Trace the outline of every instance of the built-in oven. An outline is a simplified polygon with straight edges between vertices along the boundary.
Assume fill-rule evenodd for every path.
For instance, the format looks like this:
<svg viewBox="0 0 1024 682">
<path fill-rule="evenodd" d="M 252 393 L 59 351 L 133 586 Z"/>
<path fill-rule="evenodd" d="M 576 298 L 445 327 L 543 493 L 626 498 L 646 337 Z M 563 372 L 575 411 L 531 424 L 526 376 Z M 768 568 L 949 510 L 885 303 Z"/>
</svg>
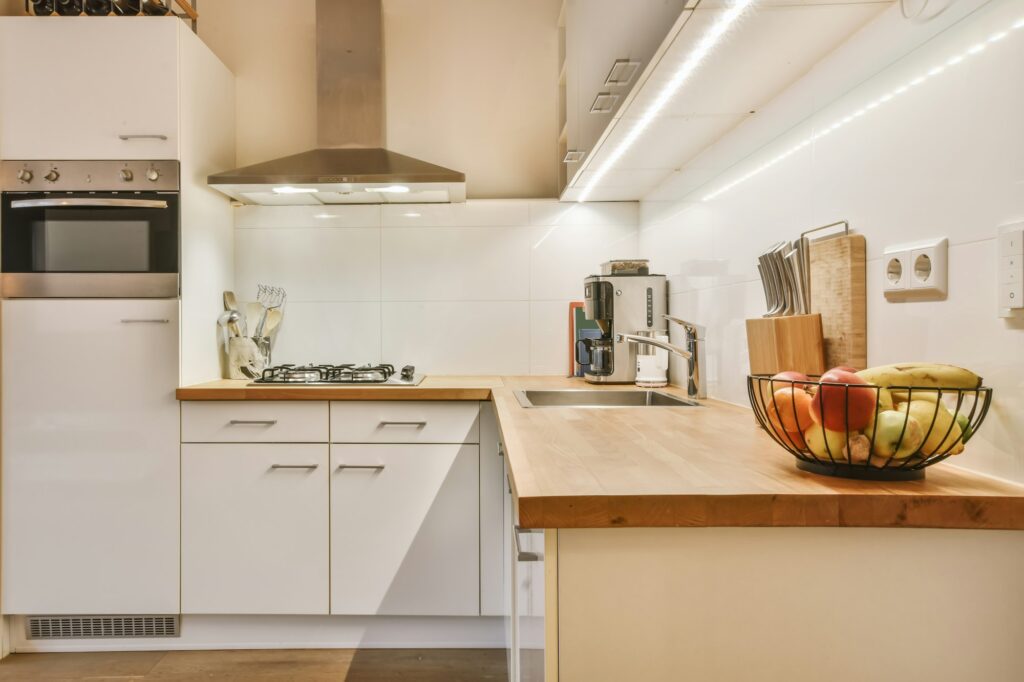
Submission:
<svg viewBox="0 0 1024 682">
<path fill-rule="evenodd" d="M 0 281 L 3 298 L 173 298 L 179 295 L 180 243 L 179 162 L 163 160 L 159 161 L 5 161 L 0 164 Z"/>
</svg>

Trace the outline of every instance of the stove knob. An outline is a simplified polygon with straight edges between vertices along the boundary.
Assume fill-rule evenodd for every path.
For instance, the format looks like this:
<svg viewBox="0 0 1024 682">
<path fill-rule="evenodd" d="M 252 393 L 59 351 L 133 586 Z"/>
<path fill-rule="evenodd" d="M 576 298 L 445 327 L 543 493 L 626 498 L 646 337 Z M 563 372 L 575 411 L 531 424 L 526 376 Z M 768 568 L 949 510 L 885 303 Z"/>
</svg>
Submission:
<svg viewBox="0 0 1024 682">
<path fill-rule="evenodd" d="M 17 174 L 17 179 L 22 182 L 31 182 L 33 175 L 32 171 L 27 169 L 20 169 Z"/>
<path fill-rule="evenodd" d="M 146 176 L 149 181 L 156 182 L 160 177 L 160 173 L 156 168 L 151 168 L 146 171 Z"/>
<path fill-rule="evenodd" d="M 128 182 L 132 181 L 134 177 L 133 172 L 129 169 L 122 169 L 120 172 L 120 177 L 123 182 Z"/>
<path fill-rule="evenodd" d="M 52 169 L 44 175 L 44 179 L 49 182 L 56 182 L 60 177 L 59 173 L 56 169 Z"/>
</svg>

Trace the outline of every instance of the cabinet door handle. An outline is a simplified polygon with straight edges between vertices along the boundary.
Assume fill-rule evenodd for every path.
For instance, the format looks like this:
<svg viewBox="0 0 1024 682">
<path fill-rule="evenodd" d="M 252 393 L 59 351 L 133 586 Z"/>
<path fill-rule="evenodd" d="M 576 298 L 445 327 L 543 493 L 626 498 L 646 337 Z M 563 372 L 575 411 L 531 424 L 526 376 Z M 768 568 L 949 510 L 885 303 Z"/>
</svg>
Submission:
<svg viewBox="0 0 1024 682">
<path fill-rule="evenodd" d="M 378 425 L 382 427 L 391 426 L 414 426 L 418 428 L 426 427 L 427 421 L 423 420 L 417 421 L 404 421 L 382 420 Z"/>
<path fill-rule="evenodd" d="M 278 469 L 298 469 L 313 470 L 318 468 L 319 464 L 272 464 L 270 468 L 273 470 Z"/>
<path fill-rule="evenodd" d="M 147 139 L 154 139 L 166 141 L 169 136 L 162 134 L 119 134 L 118 138 L 124 141 Z"/>
<path fill-rule="evenodd" d="M 130 318 L 126 319 L 121 319 L 120 322 L 124 324 L 148 323 L 161 324 L 166 324 L 171 321 L 168 319 L 157 318 L 149 319 L 145 319 L 141 318 L 135 319 Z"/>
<path fill-rule="evenodd" d="M 227 423 L 232 426 L 237 425 L 256 425 L 271 426 L 277 423 L 277 419 L 261 420 L 244 420 L 232 419 Z"/>
<path fill-rule="evenodd" d="M 514 529 L 513 535 L 515 552 L 517 556 L 517 561 L 524 562 L 538 562 L 543 561 L 543 554 L 535 552 L 527 552 L 522 550 L 520 546 L 520 541 L 519 537 L 521 533 L 542 533 L 542 530 L 525 530 L 516 525 Z"/>
<path fill-rule="evenodd" d="M 385 465 L 382 464 L 378 465 L 354 465 L 342 464 L 337 467 L 337 470 L 354 469 L 370 470 L 381 471 L 385 469 Z"/>
</svg>

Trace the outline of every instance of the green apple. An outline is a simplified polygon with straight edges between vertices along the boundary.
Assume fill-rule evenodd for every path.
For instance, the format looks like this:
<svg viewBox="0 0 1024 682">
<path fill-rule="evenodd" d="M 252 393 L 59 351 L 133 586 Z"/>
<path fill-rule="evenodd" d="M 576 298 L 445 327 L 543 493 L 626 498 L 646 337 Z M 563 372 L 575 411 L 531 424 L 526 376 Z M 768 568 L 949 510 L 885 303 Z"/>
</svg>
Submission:
<svg viewBox="0 0 1024 682">
<path fill-rule="evenodd" d="M 924 440 L 924 432 L 919 421 L 914 417 L 904 412 L 893 410 L 885 410 L 878 413 L 876 419 L 865 428 L 864 434 L 873 444 L 872 451 L 879 456 L 889 458 L 903 459 L 917 452 Z"/>
</svg>

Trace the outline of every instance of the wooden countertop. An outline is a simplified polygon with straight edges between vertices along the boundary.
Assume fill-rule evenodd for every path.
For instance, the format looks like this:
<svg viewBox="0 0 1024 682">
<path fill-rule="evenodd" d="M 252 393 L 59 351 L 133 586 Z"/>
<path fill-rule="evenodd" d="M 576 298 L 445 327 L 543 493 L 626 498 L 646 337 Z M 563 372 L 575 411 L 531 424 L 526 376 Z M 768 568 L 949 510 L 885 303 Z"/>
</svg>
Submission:
<svg viewBox="0 0 1024 682">
<path fill-rule="evenodd" d="M 269 385 L 251 386 L 249 380 L 218 380 L 176 389 L 177 400 L 201 401 L 216 400 L 454 400 L 489 400 L 492 389 L 503 385 L 501 377 L 475 376 L 427 376 L 419 386 L 360 385 L 338 386 L 303 386 Z"/>
<path fill-rule="evenodd" d="M 502 434 L 522 528 L 574 528 L 678 526 L 827 526 L 916 527 L 1024 530 L 1024 486 L 965 471 L 947 461 L 928 469 L 924 480 L 904 482 L 859 481 L 815 475 L 796 469 L 795 460 L 756 426 L 751 410 L 712 400 L 693 408 L 521 408 L 513 392 L 521 388 L 570 388 L 619 389 L 623 386 L 595 387 L 578 380 L 553 377 L 429 377 L 418 387 L 246 387 L 244 381 L 221 381 L 178 389 L 179 400 L 307 399 L 312 400 L 483 400 L 492 399 Z M 665 389 L 682 396 L 678 388 Z"/>
</svg>

